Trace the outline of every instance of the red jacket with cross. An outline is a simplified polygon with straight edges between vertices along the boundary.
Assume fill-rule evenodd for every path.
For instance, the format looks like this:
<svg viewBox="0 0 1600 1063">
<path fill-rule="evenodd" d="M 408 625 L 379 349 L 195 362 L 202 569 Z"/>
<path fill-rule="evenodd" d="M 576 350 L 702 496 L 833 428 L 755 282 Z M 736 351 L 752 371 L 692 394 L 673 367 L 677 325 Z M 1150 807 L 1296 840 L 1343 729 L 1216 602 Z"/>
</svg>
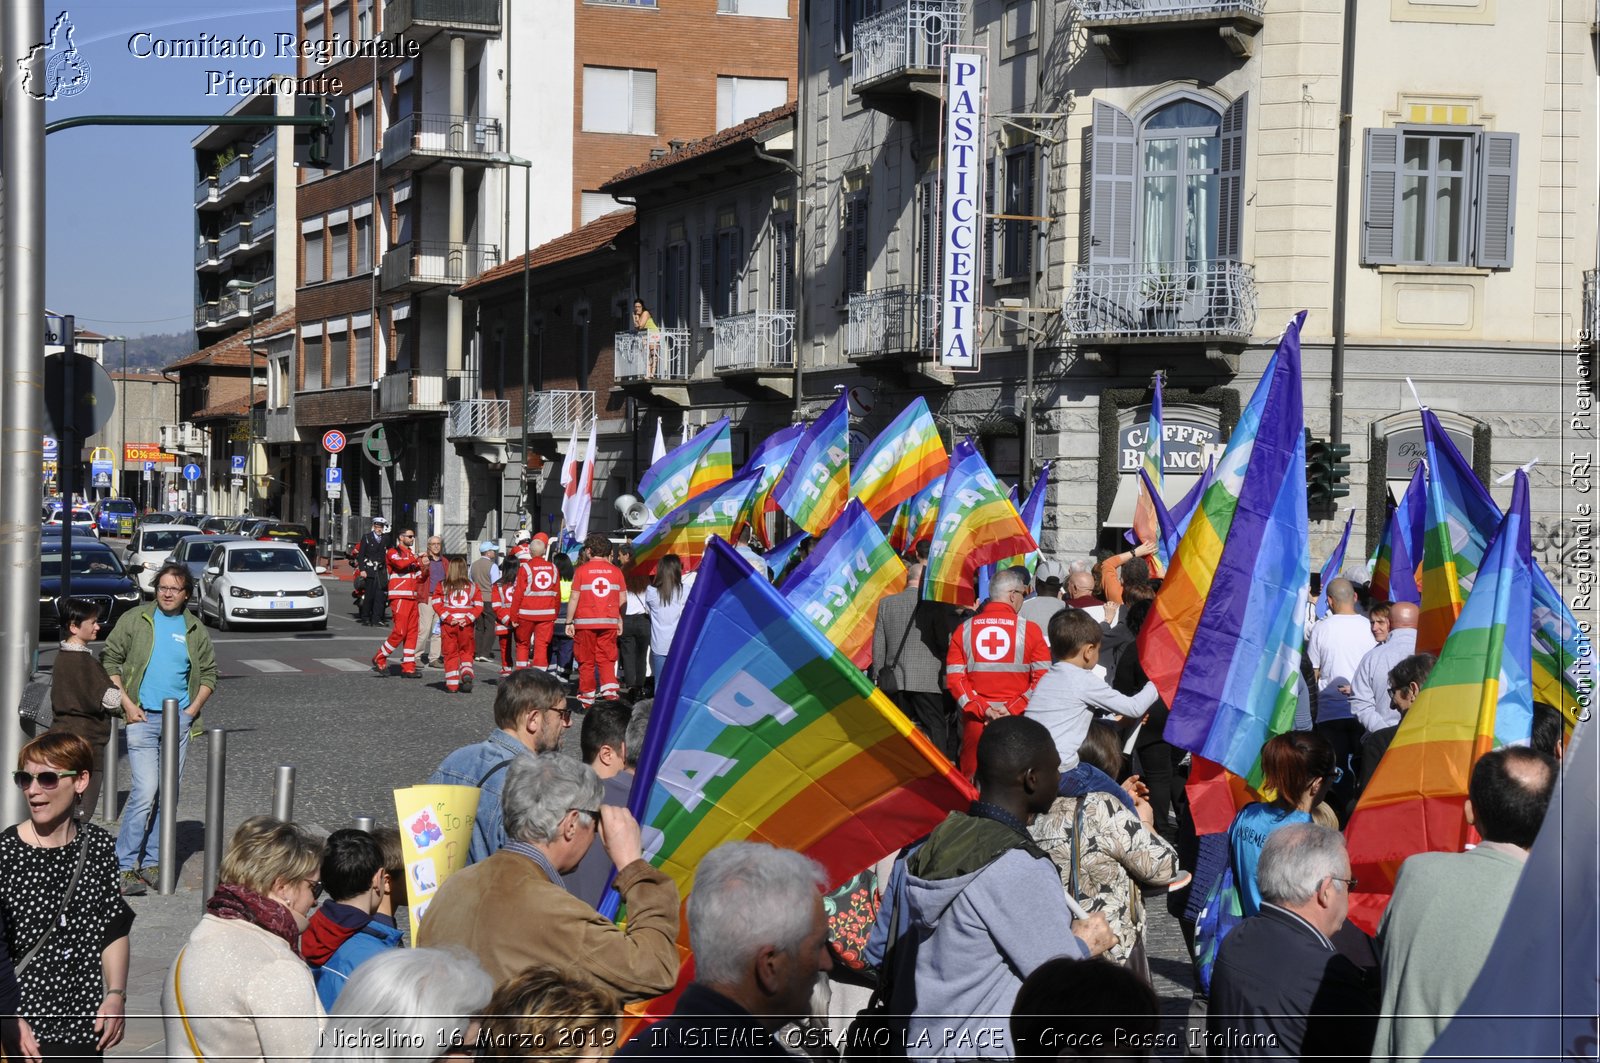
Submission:
<svg viewBox="0 0 1600 1063">
<path fill-rule="evenodd" d="M 946 659 L 947 686 L 964 714 L 975 719 L 986 719 L 985 707 L 992 702 L 1003 703 L 1012 715 L 1020 714 L 1026 709 L 1033 690 L 1052 663 L 1046 636 L 1039 625 L 1019 616 L 1010 603 L 990 601 L 959 627 L 950 644 Z"/>
<path fill-rule="evenodd" d="M 572 599 L 573 606 L 572 625 L 577 628 L 620 631 L 624 584 L 624 578 L 620 569 L 610 561 L 596 558 L 578 567 L 574 575 Z"/>
<path fill-rule="evenodd" d="M 518 623 L 535 623 L 555 620 L 560 604 L 560 575 L 554 564 L 542 558 L 531 558 L 520 565 L 515 584 L 513 614 Z"/>
</svg>

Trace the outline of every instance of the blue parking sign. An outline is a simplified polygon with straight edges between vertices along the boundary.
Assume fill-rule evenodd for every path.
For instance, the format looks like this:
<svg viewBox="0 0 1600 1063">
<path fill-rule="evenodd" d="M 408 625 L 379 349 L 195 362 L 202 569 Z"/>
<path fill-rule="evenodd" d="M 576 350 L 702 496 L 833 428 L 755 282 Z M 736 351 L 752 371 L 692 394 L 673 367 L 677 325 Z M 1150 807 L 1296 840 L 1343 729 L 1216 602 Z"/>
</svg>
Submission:
<svg viewBox="0 0 1600 1063">
<path fill-rule="evenodd" d="M 244 473 L 246 463 L 245 456 L 241 455 L 233 455 L 231 458 L 231 469 L 234 474 L 240 474 Z"/>
<path fill-rule="evenodd" d="M 326 470 L 326 483 L 329 485 L 337 485 L 342 484 L 342 469 L 336 466 L 330 467 Z"/>
</svg>

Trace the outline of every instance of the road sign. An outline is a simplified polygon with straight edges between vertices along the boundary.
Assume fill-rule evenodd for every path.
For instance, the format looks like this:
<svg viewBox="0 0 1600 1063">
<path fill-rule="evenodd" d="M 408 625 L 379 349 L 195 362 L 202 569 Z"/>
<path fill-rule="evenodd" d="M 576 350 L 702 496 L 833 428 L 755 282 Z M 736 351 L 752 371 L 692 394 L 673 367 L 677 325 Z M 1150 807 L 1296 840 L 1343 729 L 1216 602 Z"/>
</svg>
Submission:
<svg viewBox="0 0 1600 1063">
<path fill-rule="evenodd" d="M 109 489 L 111 485 L 111 476 L 109 472 L 94 473 L 93 480 L 93 486 L 97 488 L 104 488 Z"/>
<path fill-rule="evenodd" d="M 147 460 L 142 463 L 143 471 L 148 474 L 154 471 L 155 462 L 153 461 Z"/>
<path fill-rule="evenodd" d="M 45 357 L 45 401 L 49 424 L 57 437 L 65 434 L 65 429 L 71 427 L 80 440 L 96 434 L 108 422 L 116 406 L 115 388 L 109 376 L 99 363 L 83 354 L 74 353 L 72 389 L 74 400 L 69 406 L 66 400 L 65 351 Z M 71 421 L 66 420 L 70 411 Z"/>
<path fill-rule="evenodd" d="M 326 470 L 326 483 L 331 486 L 342 485 L 342 470 L 337 467 L 331 467 Z"/>
<path fill-rule="evenodd" d="M 202 474 L 202 471 L 199 465 L 194 463 L 188 463 L 183 470 L 183 475 L 186 480 L 191 482 L 199 480 Z"/>
<path fill-rule="evenodd" d="M 231 480 L 231 487 L 234 489 L 239 489 L 243 487 L 245 481 L 240 477 L 233 477 Z"/>
<path fill-rule="evenodd" d="M 322 445 L 329 454 L 336 454 L 342 451 L 346 445 L 346 437 L 340 430 L 328 430 L 322 438 Z"/>
<path fill-rule="evenodd" d="M 58 460 L 59 452 L 59 444 L 56 438 L 49 436 L 43 436 L 43 460 L 47 462 L 54 462 Z"/>
<path fill-rule="evenodd" d="M 236 476 L 245 472 L 245 455 L 233 455 L 231 458 L 231 470 Z"/>
</svg>

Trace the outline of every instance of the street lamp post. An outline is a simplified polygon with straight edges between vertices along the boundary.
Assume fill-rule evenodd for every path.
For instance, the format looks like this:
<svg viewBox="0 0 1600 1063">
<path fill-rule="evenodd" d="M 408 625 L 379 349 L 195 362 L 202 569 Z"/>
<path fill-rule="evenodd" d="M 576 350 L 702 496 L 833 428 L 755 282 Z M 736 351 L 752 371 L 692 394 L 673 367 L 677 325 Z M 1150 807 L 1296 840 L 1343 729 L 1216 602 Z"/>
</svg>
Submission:
<svg viewBox="0 0 1600 1063">
<path fill-rule="evenodd" d="M 128 393 L 126 336 L 107 336 L 108 341 L 118 341 L 121 346 L 121 393 L 117 396 L 120 409 L 120 433 L 119 444 L 123 455 L 118 465 L 117 488 L 122 497 L 130 497 L 126 484 L 127 466 L 126 424 L 127 418 Z"/>
<path fill-rule="evenodd" d="M 233 279 L 227 282 L 226 288 L 237 293 L 247 300 L 249 319 L 249 334 L 247 345 L 249 356 L 249 376 L 247 382 L 246 409 L 248 429 L 247 436 L 246 476 L 246 512 L 252 516 L 257 515 L 254 495 L 256 438 L 254 410 L 255 340 L 255 309 L 251 295 L 259 282 L 249 282 Z"/>
</svg>

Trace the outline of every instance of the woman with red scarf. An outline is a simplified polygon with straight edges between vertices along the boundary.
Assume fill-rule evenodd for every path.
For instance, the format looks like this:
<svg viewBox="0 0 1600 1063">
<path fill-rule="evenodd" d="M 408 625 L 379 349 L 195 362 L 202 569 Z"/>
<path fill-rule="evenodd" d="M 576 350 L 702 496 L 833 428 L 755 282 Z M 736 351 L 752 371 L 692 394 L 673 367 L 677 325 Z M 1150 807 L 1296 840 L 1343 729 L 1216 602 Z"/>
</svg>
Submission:
<svg viewBox="0 0 1600 1063">
<path fill-rule="evenodd" d="M 262 815 L 241 823 L 221 864 L 218 888 L 206 904 L 206 913 L 176 958 L 163 992 L 167 1054 L 178 1059 L 243 1061 L 306 1058 L 315 1056 L 325 1018 L 310 971 L 296 949 L 320 890 L 321 844 L 301 828 Z"/>
</svg>

